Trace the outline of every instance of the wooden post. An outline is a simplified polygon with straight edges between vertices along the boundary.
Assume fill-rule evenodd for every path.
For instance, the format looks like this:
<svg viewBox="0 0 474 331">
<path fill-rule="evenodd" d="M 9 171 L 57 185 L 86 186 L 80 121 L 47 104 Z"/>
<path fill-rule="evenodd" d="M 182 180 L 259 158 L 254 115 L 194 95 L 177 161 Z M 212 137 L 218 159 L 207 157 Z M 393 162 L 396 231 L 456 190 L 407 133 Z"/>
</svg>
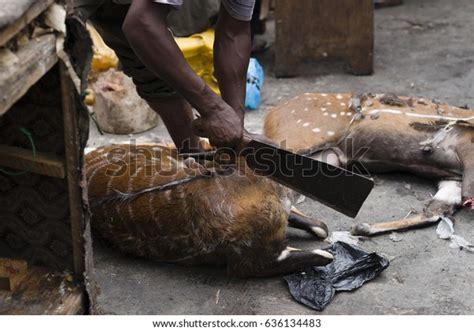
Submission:
<svg viewBox="0 0 474 331">
<path fill-rule="evenodd" d="M 84 238 L 83 209 L 82 194 L 80 185 L 81 181 L 81 171 L 79 154 L 80 148 L 80 143 L 77 122 L 77 116 L 75 102 L 75 86 L 70 77 L 66 66 L 63 61 L 59 61 L 60 67 L 61 90 L 64 124 L 64 132 L 66 159 L 66 176 L 68 184 L 71 229 L 72 235 L 72 243 L 75 275 L 82 280 L 85 269 L 85 253 Z"/>
<path fill-rule="evenodd" d="M 373 70 L 373 0 L 340 0 L 336 1 L 330 0 L 276 0 L 275 20 L 276 24 L 275 57 L 275 72 L 278 77 L 287 77 L 296 75 L 301 63 L 317 62 L 323 60 L 342 60 L 350 67 L 350 71 L 355 74 L 371 74 Z"/>
<path fill-rule="evenodd" d="M 372 0 L 368 1 L 353 1 L 359 4 L 358 5 L 355 13 L 349 16 L 349 24 L 348 31 L 346 60 L 349 64 L 351 72 L 356 75 L 371 75 L 373 71 L 374 32 L 374 15 L 373 11 L 374 6 Z"/>
</svg>

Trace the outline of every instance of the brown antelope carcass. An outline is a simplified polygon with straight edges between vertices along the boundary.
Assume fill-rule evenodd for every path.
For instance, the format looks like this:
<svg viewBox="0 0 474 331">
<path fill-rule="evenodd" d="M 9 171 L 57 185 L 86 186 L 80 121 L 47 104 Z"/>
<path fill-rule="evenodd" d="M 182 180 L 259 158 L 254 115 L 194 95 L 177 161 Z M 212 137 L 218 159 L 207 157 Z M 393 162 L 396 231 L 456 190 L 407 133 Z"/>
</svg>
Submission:
<svg viewBox="0 0 474 331">
<path fill-rule="evenodd" d="M 434 223 L 442 216 L 451 216 L 461 205 L 474 208 L 474 111 L 422 99 L 399 97 L 392 95 L 370 95 L 352 96 L 348 94 L 325 94 L 308 93 L 294 98 L 271 110 L 265 119 L 264 132 L 267 137 L 287 149 L 312 156 L 337 166 L 377 173 L 396 171 L 407 172 L 438 180 L 439 190 L 420 215 L 396 221 L 372 224 L 362 223 L 352 228 L 353 235 L 371 235 L 421 226 Z"/>
<path fill-rule="evenodd" d="M 289 273 L 312 265 L 324 265 L 332 261 L 332 255 L 322 250 L 304 251 L 287 247 L 285 241 L 287 225 L 302 229 L 320 238 L 327 238 L 327 228 L 322 222 L 313 221 L 296 211 L 291 211 L 291 192 L 270 180 L 254 174 L 244 165 L 244 161 L 238 162 L 237 169 L 224 169 L 209 161 L 203 165 L 191 158 L 185 159 L 177 154 L 175 149 L 159 146 L 112 145 L 95 150 L 86 156 L 86 163 L 90 204 L 93 215 L 92 225 L 94 230 L 122 251 L 138 256 L 165 262 L 171 262 L 189 265 L 202 264 L 226 265 L 229 274 L 242 277 L 257 276 L 269 276 Z"/>
</svg>

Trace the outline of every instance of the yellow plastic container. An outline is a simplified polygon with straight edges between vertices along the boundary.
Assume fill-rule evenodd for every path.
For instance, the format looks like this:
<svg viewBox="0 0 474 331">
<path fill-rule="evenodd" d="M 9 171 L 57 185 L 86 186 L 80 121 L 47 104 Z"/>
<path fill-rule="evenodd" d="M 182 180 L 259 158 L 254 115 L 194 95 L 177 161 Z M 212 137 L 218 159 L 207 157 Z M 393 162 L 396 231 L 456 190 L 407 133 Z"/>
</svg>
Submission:
<svg viewBox="0 0 474 331">
<path fill-rule="evenodd" d="M 214 77 L 213 54 L 213 47 L 215 35 L 213 29 L 209 29 L 204 32 L 183 38 L 175 38 L 175 39 L 185 58 L 191 67 L 211 88 L 215 92 L 220 94 L 216 78 Z M 87 28 L 90 32 L 93 43 L 93 58 L 91 68 L 91 76 L 95 77 L 101 72 L 106 71 L 111 68 L 117 68 L 119 61 L 114 51 L 106 45 L 101 37 L 94 27 L 88 24 Z M 93 93 L 90 90 L 86 100 L 87 104 L 92 105 L 95 101 Z"/>
<path fill-rule="evenodd" d="M 213 53 L 213 47 L 215 36 L 214 29 L 209 29 L 204 32 L 184 38 L 175 38 L 176 41 L 184 56 L 191 67 L 214 91 L 219 94 L 219 90 L 216 78 L 214 76 Z"/>
<path fill-rule="evenodd" d="M 93 75 L 103 71 L 106 71 L 111 68 L 117 68 L 119 61 L 114 51 L 106 45 L 102 38 L 93 26 L 87 23 L 87 28 L 91 36 L 93 43 L 93 57 L 91 67 L 91 72 Z"/>
</svg>

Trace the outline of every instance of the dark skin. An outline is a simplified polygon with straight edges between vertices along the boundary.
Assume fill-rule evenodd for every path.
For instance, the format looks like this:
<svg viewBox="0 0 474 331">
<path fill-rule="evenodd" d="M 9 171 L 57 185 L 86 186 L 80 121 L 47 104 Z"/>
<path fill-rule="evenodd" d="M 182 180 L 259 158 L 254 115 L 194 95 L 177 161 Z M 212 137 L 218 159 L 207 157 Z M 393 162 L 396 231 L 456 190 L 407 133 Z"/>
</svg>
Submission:
<svg viewBox="0 0 474 331">
<path fill-rule="evenodd" d="M 171 99 L 159 99 L 147 100 L 151 107 L 160 114 L 177 147 L 184 152 L 200 150 L 196 135 L 209 138 L 211 144 L 218 147 L 237 147 L 241 144 L 243 136 L 244 105 L 246 77 L 251 45 L 250 34 L 250 23 L 234 19 L 222 5 L 221 7 L 215 35 L 214 54 L 215 70 L 221 92 L 222 98 L 212 91 L 207 85 L 189 66 L 168 29 L 166 15 L 172 10 L 170 6 L 155 3 L 149 0 L 134 0 L 123 24 L 123 31 L 128 41 L 141 61 L 155 74 L 175 89 L 182 97 Z M 200 118 L 193 121 L 191 106 L 199 112 Z"/>
</svg>

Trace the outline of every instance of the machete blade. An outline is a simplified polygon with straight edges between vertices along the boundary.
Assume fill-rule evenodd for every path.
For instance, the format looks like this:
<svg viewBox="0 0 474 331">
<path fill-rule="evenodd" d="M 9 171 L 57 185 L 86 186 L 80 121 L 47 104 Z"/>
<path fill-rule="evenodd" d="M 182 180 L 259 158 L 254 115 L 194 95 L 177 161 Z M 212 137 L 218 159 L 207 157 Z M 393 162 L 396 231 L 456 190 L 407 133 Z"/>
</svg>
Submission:
<svg viewBox="0 0 474 331">
<path fill-rule="evenodd" d="M 245 156 L 247 165 L 257 173 L 261 175 L 267 176 L 283 185 L 324 204 L 350 217 L 355 217 L 374 186 L 374 181 L 366 177 L 299 154 L 293 153 L 256 140 L 252 140 L 247 143 Z"/>
</svg>

